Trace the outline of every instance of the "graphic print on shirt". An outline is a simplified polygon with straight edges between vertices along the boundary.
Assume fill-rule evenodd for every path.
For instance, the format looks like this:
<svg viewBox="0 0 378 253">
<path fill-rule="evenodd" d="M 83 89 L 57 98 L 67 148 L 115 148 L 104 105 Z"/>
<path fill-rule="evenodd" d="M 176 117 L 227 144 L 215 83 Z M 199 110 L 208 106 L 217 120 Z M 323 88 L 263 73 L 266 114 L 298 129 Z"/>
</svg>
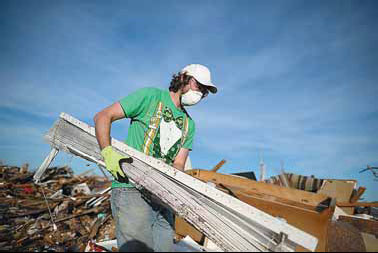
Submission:
<svg viewBox="0 0 378 253">
<path fill-rule="evenodd" d="M 181 116 L 174 118 L 173 112 L 170 108 L 159 103 L 155 111 L 154 115 L 151 119 L 149 127 L 145 137 L 144 147 L 143 151 L 147 154 L 149 154 L 152 146 L 152 155 L 156 158 L 161 159 L 167 163 L 172 164 L 180 149 L 184 143 L 187 135 L 188 129 L 188 119 Z"/>
</svg>

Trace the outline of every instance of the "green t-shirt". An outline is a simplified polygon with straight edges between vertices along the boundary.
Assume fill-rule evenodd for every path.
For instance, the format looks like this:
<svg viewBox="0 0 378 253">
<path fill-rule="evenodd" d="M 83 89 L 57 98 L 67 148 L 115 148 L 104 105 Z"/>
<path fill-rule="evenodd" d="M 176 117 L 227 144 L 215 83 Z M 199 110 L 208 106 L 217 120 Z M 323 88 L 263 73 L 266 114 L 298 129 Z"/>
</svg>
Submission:
<svg viewBox="0 0 378 253">
<path fill-rule="evenodd" d="M 169 91 L 161 90 L 157 88 L 142 88 L 124 98 L 119 101 L 127 118 L 131 118 L 131 123 L 128 132 L 128 136 L 125 142 L 128 145 L 144 153 L 159 159 L 170 165 L 172 165 L 180 149 L 185 148 L 191 150 L 195 131 L 195 126 L 194 122 L 185 110 L 181 110 L 175 106 L 170 96 Z M 126 184 L 113 181 L 112 187 L 134 187 L 134 184 Z"/>
</svg>

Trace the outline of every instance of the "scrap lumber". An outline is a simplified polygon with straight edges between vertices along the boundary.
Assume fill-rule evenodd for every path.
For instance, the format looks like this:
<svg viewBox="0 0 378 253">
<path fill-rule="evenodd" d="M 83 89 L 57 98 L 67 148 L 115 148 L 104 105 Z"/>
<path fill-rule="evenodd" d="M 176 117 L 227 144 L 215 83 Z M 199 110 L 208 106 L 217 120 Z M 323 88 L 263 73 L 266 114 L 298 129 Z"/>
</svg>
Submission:
<svg viewBox="0 0 378 253">
<path fill-rule="evenodd" d="M 226 160 L 223 160 L 219 162 L 212 170 L 213 172 L 217 172 L 226 162 Z"/>
<path fill-rule="evenodd" d="M 174 168 L 157 159 L 146 155 L 134 149 L 119 141 L 112 139 L 112 145 L 119 153 L 133 157 L 133 163 L 123 163 L 122 167 L 129 178 L 135 182 L 137 186 L 147 189 L 171 207 L 179 216 L 183 217 L 225 251 L 267 251 L 282 250 L 293 251 L 299 245 L 314 252 L 318 240 L 314 237 L 237 199 Z M 52 147 L 81 157 L 89 161 L 105 166 L 100 151 L 95 135 L 95 129 L 63 112 L 54 126 L 45 137 Z"/>
<path fill-rule="evenodd" d="M 283 202 L 281 201 L 268 199 L 263 196 L 257 196 L 256 194 L 230 187 L 228 189 L 232 195 L 236 197 L 242 201 L 251 205 L 275 217 L 279 217 L 285 220 L 290 224 L 314 236 L 318 239 L 318 244 L 316 250 L 321 252 L 325 250 L 326 244 L 327 228 L 333 214 L 333 209 L 329 207 L 324 207 L 319 211 L 314 210 L 310 207 L 301 206 L 293 202 Z"/>
<path fill-rule="evenodd" d="M 80 213 L 74 215 L 70 215 L 70 216 L 55 220 L 55 223 L 57 223 L 72 219 L 77 217 L 93 213 L 99 213 L 105 210 L 103 209 L 105 208 L 100 207 L 99 209 L 99 207 L 95 207 L 95 208 L 90 209 Z"/>
<path fill-rule="evenodd" d="M 26 167 L 22 168 L 4 165 L 0 165 L 0 212 L 0 251 L 31 252 L 41 252 L 46 251 L 55 252 L 78 251 L 86 246 L 89 240 L 101 241 L 115 238 L 115 226 L 111 214 L 108 190 L 111 183 L 102 177 L 85 175 L 74 176 L 70 167 L 53 167 L 43 168 L 44 172 L 38 185 L 33 182 L 34 172 L 28 172 Z M 92 190 L 90 194 L 70 190 L 84 183 Z M 85 206 L 89 199 L 106 198 L 106 200 L 95 206 Z M 27 180 L 18 181 L 19 178 L 27 178 Z M 46 200 L 52 212 L 49 213 Z"/>
<path fill-rule="evenodd" d="M 349 202 L 352 196 L 354 190 L 357 184 L 357 180 L 334 180 L 328 179 L 324 181 L 322 186 L 317 193 L 321 193 L 327 195 L 331 197 L 336 198 L 337 202 Z"/>
<path fill-rule="evenodd" d="M 342 207 L 378 207 L 378 202 L 358 202 L 354 203 L 344 202 L 340 202 L 342 203 L 337 203 L 337 206 Z"/>
<path fill-rule="evenodd" d="M 284 219 L 290 224 L 316 237 L 319 241 L 316 250 L 321 252 L 326 249 L 327 233 L 328 225 L 333 215 L 335 201 L 324 195 L 301 191 L 294 189 L 290 189 L 276 185 L 272 185 L 261 182 L 257 182 L 241 178 L 235 178 L 231 175 L 222 174 L 204 170 L 193 170 L 186 172 L 191 175 L 205 182 L 210 182 L 215 184 L 220 190 L 224 191 L 246 203 L 251 205 L 275 217 L 280 217 Z M 290 196 L 292 199 L 283 198 L 283 196 Z M 181 233 L 188 231 L 192 232 L 186 228 L 186 231 L 181 231 Z M 196 238 L 201 238 L 198 234 Z"/>
<path fill-rule="evenodd" d="M 271 184 L 267 184 L 263 182 L 259 182 L 251 180 L 244 178 L 237 177 L 205 170 L 196 169 L 196 170 L 187 171 L 188 174 L 201 180 L 205 182 L 211 182 L 215 184 L 220 184 L 226 187 L 236 187 L 243 191 L 246 191 L 250 193 L 258 196 L 262 196 L 266 199 L 276 200 L 277 201 L 291 204 L 315 210 L 319 209 L 323 203 L 328 201 L 329 197 L 323 194 L 316 194 L 309 192 L 299 190 L 290 188 L 282 187 L 275 185 Z"/>
<path fill-rule="evenodd" d="M 364 193 L 365 193 L 366 189 L 365 187 L 359 187 L 359 189 L 355 192 L 354 196 L 353 194 L 350 200 L 350 203 L 356 203 L 361 197 Z"/>
<path fill-rule="evenodd" d="M 184 238 L 189 235 L 193 240 L 200 244 L 204 242 L 205 238 L 205 236 L 199 231 L 188 223 L 182 218 L 181 218 L 178 216 L 176 216 L 175 219 L 175 230 L 176 236 L 178 236 L 180 238 Z"/>
<path fill-rule="evenodd" d="M 43 174 L 49 166 L 53 160 L 57 155 L 59 151 L 55 148 L 52 148 L 49 154 L 45 159 L 38 170 L 37 169 L 37 173 L 35 173 L 33 178 L 35 183 L 37 183 L 40 181 Z"/>
</svg>

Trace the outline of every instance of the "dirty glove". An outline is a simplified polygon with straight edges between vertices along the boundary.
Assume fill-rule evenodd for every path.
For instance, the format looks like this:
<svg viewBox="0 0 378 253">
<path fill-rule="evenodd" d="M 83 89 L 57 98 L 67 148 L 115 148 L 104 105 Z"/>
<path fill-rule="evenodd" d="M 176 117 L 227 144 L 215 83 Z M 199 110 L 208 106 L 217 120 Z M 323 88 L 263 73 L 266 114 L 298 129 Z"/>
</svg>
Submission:
<svg viewBox="0 0 378 253">
<path fill-rule="evenodd" d="M 111 173 L 116 180 L 122 183 L 128 183 L 129 181 L 120 166 L 122 162 L 127 162 L 131 163 L 132 162 L 132 158 L 130 157 L 124 156 L 119 153 L 112 148 L 112 146 L 108 146 L 102 150 L 101 153 L 104 159 L 106 165 L 106 169 Z"/>
</svg>

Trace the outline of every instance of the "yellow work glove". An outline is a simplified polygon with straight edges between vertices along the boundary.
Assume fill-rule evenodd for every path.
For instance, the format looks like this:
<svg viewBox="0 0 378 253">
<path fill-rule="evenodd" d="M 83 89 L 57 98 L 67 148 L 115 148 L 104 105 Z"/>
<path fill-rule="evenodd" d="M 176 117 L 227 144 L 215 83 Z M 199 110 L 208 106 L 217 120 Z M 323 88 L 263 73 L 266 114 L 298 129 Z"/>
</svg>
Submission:
<svg viewBox="0 0 378 253">
<path fill-rule="evenodd" d="M 124 183 L 128 183 L 129 181 L 120 166 L 120 162 L 122 159 L 122 162 L 127 162 L 131 163 L 132 162 L 132 158 L 131 157 L 127 157 L 122 155 L 113 149 L 112 146 L 108 146 L 102 150 L 101 153 L 104 159 L 106 165 L 106 169 L 110 172 L 117 181 Z"/>
</svg>

